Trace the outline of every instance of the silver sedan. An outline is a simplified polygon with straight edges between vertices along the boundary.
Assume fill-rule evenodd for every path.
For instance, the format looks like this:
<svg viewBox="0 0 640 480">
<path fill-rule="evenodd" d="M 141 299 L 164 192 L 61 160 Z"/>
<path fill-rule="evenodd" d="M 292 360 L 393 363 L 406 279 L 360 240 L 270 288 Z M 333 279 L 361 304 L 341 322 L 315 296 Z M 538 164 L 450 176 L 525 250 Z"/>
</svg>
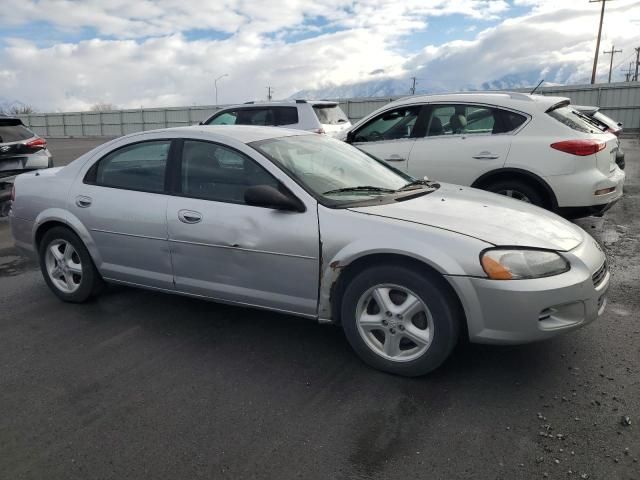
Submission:
<svg viewBox="0 0 640 480">
<path fill-rule="evenodd" d="M 411 376 L 424 374 L 439 366 L 449 355 L 462 334 L 474 342 L 512 344 L 547 338 L 593 321 L 604 311 L 609 277 L 604 253 L 586 232 L 552 213 L 508 198 L 465 187 L 415 180 L 342 142 L 320 135 L 274 128 L 238 126 L 198 126 L 132 134 L 104 144 L 66 166 L 21 175 L 16 179 L 10 226 L 17 246 L 38 257 L 44 278 L 53 292 L 64 301 L 83 302 L 99 292 L 106 281 L 230 303 L 273 310 L 341 325 L 351 346 L 364 361 L 381 370 Z"/>
</svg>

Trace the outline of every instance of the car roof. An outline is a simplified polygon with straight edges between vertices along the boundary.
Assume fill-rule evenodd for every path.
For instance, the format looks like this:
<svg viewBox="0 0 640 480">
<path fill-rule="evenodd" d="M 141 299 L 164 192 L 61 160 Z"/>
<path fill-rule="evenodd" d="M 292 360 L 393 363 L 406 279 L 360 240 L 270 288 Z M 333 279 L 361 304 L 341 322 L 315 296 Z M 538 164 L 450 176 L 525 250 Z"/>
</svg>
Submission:
<svg viewBox="0 0 640 480">
<path fill-rule="evenodd" d="M 233 125 L 197 125 L 193 126 L 168 128 L 135 133 L 130 135 L 132 137 L 149 133 L 169 132 L 188 136 L 190 133 L 205 134 L 213 140 L 226 141 L 235 141 L 247 144 L 255 141 L 299 135 L 312 135 L 310 132 L 279 127 L 263 126 Z"/>
<path fill-rule="evenodd" d="M 391 103 L 394 105 L 410 105 L 418 103 L 439 102 L 439 103 L 450 102 L 458 102 L 481 103 L 516 109 L 529 113 L 542 112 L 559 103 L 569 103 L 570 99 L 566 97 L 562 97 L 535 95 L 518 92 L 462 92 L 460 93 L 452 93 L 412 96 L 399 99 Z"/>
<path fill-rule="evenodd" d="M 223 110 L 241 108 L 258 108 L 268 106 L 286 106 L 290 107 L 299 104 L 310 104 L 311 106 L 318 105 L 337 106 L 340 102 L 328 100 L 316 100 L 294 99 L 289 100 L 273 101 L 252 101 L 234 105 L 227 105 L 220 110 Z"/>
</svg>

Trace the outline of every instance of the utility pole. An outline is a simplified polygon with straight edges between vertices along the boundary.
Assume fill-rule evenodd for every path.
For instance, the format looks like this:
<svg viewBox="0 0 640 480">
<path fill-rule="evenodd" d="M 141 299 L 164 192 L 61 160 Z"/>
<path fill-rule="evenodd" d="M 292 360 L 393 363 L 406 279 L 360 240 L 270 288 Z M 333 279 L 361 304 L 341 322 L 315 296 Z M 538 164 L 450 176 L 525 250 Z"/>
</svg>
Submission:
<svg viewBox="0 0 640 480">
<path fill-rule="evenodd" d="M 625 77 L 625 82 L 629 82 L 632 78 L 633 80 L 633 63 L 635 62 L 630 62 L 629 65 L 628 70 L 624 72 L 626 79 Z"/>
<path fill-rule="evenodd" d="M 620 53 L 623 51 L 621 50 L 615 50 L 615 48 L 613 44 L 612 47 L 610 51 L 603 51 L 603 54 L 609 54 L 611 55 L 610 62 L 610 67 L 608 79 L 608 83 L 611 83 L 612 70 L 613 64 L 613 58 L 616 53 Z"/>
<path fill-rule="evenodd" d="M 636 57 L 635 72 L 633 79 L 634 81 L 638 81 L 638 68 L 640 65 L 640 47 L 636 47 L 638 48 L 635 48 L 636 53 Z"/>
<path fill-rule="evenodd" d="M 591 80 L 591 84 L 595 84 L 597 66 L 601 37 L 602 28 L 605 9 L 606 1 L 612 1 L 610 0 L 589 0 L 589 3 L 596 3 L 601 2 L 602 4 L 600 19 L 596 46 L 593 66 Z"/>
<path fill-rule="evenodd" d="M 412 80 L 412 86 L 410 92 L 411 90 L 411 95 L 415 95 L 416 81 L 416 77 L 414 76 L 415 77 L 410 77 Z"/>
<path fill-rule="evenodd" d="M 267 86 L 268 94 L 268 100 L 270 101 L 272 100 L 272 96 L 273 90 L 271 86 Z"/>
</svg>

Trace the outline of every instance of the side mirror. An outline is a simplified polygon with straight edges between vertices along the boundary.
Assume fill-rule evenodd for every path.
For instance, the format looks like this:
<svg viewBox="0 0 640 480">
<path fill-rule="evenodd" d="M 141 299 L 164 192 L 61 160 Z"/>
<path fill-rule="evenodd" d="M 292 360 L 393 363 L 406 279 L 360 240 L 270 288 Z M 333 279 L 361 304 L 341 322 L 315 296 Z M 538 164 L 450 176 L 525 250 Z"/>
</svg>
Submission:
<svg viewBox="0 0 640 480">
<path fill-rule="evenodd" d="M 355 135 L 354 131 L 349 131 L 347 134 L 345 142 L 350 144 L 353 143 L 355 136 Z"/>
<path fill-rule="evenodd" d="M 305 212 L 305 207 L 297 198 L 290 196 L 284 194 L 275 188 L 269 185 L 256 185 L 246 189 L 244 196 L 245 202 L 248 205 L 283 210 L 301 212 Z"/>
</svg>

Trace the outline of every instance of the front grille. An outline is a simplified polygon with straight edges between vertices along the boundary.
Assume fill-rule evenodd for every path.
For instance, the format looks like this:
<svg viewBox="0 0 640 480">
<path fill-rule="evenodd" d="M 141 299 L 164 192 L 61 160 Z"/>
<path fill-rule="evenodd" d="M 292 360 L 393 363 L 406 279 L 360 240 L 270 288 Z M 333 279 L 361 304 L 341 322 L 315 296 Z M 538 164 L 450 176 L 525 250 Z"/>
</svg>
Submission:
<svg viewBox="0 0 640 480">
<path fill-rule="evenodd" d="M 604 279 L 608 270 L 608 268 L 607 261 L 605 260 L 601 267 L 597 269 L 595 273 L 593 273 L 592 278 L 593 284 L 597 287 Z"/>
</svg>

